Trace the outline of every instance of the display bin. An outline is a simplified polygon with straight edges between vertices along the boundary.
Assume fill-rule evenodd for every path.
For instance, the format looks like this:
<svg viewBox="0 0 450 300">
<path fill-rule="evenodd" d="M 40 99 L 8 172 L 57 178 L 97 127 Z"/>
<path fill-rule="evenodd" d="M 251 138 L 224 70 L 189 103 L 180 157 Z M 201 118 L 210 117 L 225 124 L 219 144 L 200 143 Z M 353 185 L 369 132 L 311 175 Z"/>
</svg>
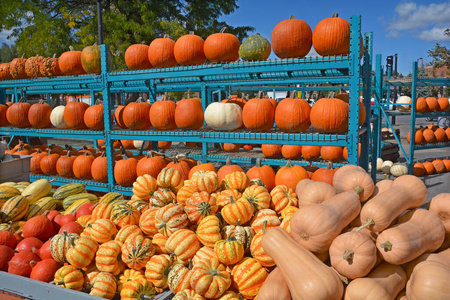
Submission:
<svg viewBox="0 0 450 300">
<path fill-rule="evenodd" d="M 29 181 L 30 177 L 30 165 L 31 155 L 12 155 L 6 154 L 1 163 L 0 161 L 0 183 L 7 182 L 12 182 Z M 13 158 L 10 160 L 7 158 Z"/>
<path fill-rule="evenodd" d="M 72 290 L 63 288 L 46 283 L 15 275 L 0 271 L 0 290 L 20 297 L 16 297 L 6 294 L 0 293 L 0 299 L 18 299 L 22 297 L 26 299 L 41 300 L 98 300 L 104 298 L 93 296 L 87 293 Z M 169 291 L 165 291 L 151 299 L 158 300 L 167 300 L 172 299 L 174 295 Z M 121 298 L 117 293 L 113 300 L 118 300 Z"/>
</svg>

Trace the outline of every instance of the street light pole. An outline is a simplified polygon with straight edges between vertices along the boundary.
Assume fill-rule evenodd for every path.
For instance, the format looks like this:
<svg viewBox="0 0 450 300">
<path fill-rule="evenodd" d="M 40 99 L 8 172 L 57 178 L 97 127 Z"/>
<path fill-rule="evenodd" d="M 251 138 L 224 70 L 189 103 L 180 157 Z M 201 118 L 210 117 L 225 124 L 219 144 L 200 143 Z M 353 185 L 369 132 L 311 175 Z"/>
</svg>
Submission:
<svg viewBox="0 0 450 300">
<path fill-rule="evenodd" d="M 103 45 L 103 30 L 102 13 L 102 0 L 97 0 L 97 8 L 98 26 L 98 36 L 100 46 L 102 43 Z"/>
</svg>

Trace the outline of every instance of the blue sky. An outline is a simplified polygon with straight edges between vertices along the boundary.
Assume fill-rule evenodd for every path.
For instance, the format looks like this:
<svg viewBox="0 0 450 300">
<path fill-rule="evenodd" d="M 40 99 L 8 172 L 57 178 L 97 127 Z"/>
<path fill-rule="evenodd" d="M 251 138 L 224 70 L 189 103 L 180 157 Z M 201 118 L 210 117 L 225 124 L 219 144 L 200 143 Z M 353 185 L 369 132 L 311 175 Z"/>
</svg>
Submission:
<svg viewBox="0 0 450 300">
<path fill-rule="evenodd" d="M 231 15 L 221 18 L 232 26 L 247 25 L 255 27 L 254 33 L 258 32 L 263 36 L 270 40 L 271 33 L 276 24 L 292 15 L 307 22 L 312 30 L 321 20 L 332 16 L 333 12 L 338 12 L 339 16 L 349 21 L 351 15 L 360 14 L 362 21 L 362 32 L 373 32 L 374 38 L 374 54 L 382 54 L 384 64 L 388 55 L 398 54 L 398 71 L 406 75 L 411 71 L 412 62 L 422 57 L 425 63 L 430 61 L 427 53 L 437 42 L 450 48 L 450 37 L 445 37 L 443 32 L 446 28 L 450 28 L 450 1 L 426 0 L 407 1 L 379 0 L 338 1 L 332 0 L 303 1 L 287 0 L 238 0 L 239 9 Z M 272 51 L 271 58 L 276 58 Z"/>
<path fill-rule="evenodd" d="M 349 20 L 351 15 L 359 13 L 362 17 L 362 32 L 374 32 L 374 54 L 382 54 L 384 63 L 387 55 L 398 54 L 398 71 L 406 75 L 411 71 L 411 66 L 413 61 L 423 57 L 425 63 L 430 61 L 427 52 L 438 42 L 450 48 L 450 37 L 444 36 L 443 32 L 446 28 L 450 28 L 450 1 L 428 0 L 401 1 L 385 0 L 353 0 L 349 1 L 323 0 L 310 1 L 288 0 L 238 0 L 239 9 L 232 14 L 221 18 L 232 26 L 249 25 L 255 28 L 254 33 L 258 32 L 263 36 L 270 40 L 271 33 L 276 24 L 292 15 L 307 22 L 313 31 L 317 23 L 323 19 L 330 17 L 334 12 L 338 12 L 340 17 Z M 7 32 L 0 32 L 0 43 L 12 41 L 6 41 Z M 270 58 L 276 58 L 273 52 Z M 309 54 L 314 55 L 314 51 Z"/>
</svg>

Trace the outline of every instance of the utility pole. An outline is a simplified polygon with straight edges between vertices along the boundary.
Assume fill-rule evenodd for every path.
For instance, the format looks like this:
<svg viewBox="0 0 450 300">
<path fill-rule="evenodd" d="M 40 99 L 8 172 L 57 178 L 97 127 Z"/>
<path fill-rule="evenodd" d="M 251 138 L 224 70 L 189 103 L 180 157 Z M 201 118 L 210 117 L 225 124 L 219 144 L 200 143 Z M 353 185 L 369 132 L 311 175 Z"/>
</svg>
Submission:
<svg viewBox="0 0 450 300">
<path fill-rule="evenodd" d="M 102 13 L 102 0 L 97 0 L 97 8 L 98 26 L 98 33 L 99 45 L 103 44 L 103 30 Z"/>
</svg>

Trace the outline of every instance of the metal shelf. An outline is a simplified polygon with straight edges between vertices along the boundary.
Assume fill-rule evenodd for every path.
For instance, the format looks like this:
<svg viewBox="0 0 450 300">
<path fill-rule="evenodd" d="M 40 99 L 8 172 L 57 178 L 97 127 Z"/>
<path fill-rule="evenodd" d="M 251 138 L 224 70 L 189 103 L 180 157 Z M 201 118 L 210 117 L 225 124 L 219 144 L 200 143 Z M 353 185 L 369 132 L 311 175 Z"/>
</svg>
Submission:
<svg viewBox="0 0 450 300">
<path fill-rule="evenodd" d="M 417 81 L 415 85 L 418 86 L 446 86 L 450 85 L 450 78 L 443 78 L 423 77 L 417 77 Z M 399 79 L 384 79 L 384 81 L 385 85 L 390 86 L 410 86 L 413 84 L 413 80 L 411 79 L 397 80 Z"/>
<path fill-rule="evenodd" d="M 16 135 L 20 136 L 41 137 L 55 137 L 66 138 L 89 139 L 104 139 L 104 131 L 84 130 L 69 130 L 51 129 L 53 128 L 46 129 L 24 128 L 4 127 L 0 127 L 0 135 Z"/>
<path fill-rule="evenodd" d="M 30 173 L 30 180 L 33 181 L 44 178 L 48 180 L 53 180 L 51 185 L 60 186 L 74 182 L 83 184 L 87 190 L 89 190 L 101 192 L 108 192 L 108 184 L 104 183 L 102 183 L 92 180 L 81 180 L 74 178 L 68 178 L 62 177 L 58 175 L 52 176 Z"/>
<path fill-rule="evenodd" d="M 430 112 L 420 113 L 416 112 L 415 117 L 416 115 L 416 118 L 435 117 L 439 117 L 450 116 L 450 111 L 445 111 L 447 112 Z M 385 111 L 386 114 L 390 116 L 411 116 L 411 112 L 407 112 L 391 111 Z"/>
<path fill-rule="evenodd" d="M 450 147 L 450 142 L 443 142 L 439 143 L 431 143 L 427 144 L 415 145 L 415 150 L 433 149 L 436 148 L 443 148 Z"/>
</svg>

